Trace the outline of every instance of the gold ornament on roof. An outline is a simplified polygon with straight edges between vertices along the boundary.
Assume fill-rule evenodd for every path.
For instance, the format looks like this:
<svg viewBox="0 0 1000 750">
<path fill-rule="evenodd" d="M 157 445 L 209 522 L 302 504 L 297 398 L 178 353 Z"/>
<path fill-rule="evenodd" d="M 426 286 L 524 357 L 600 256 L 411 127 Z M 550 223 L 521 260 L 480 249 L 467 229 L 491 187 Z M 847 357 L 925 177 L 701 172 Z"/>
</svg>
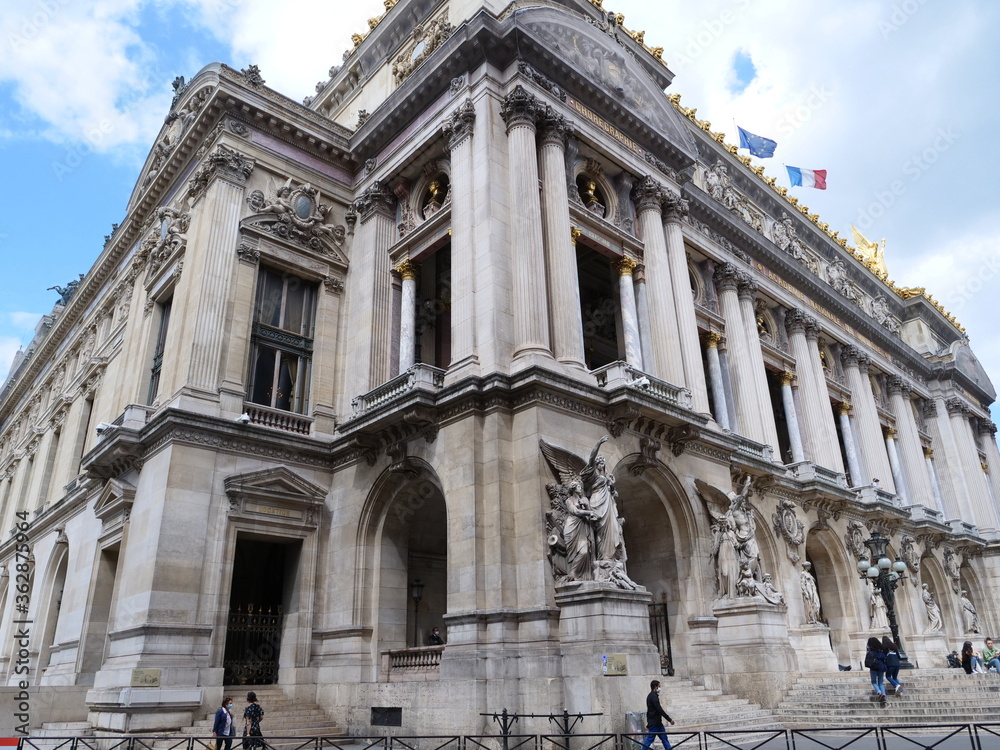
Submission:
<svg viewBox="0 0 1000 750">
<path fill-rule="evenodd" d="M 912 288 L 904 287 L 900 287 L 896 289 L 896 291 L 899 297 L 905 300 L 924 295 L 926 292 L 926 288 L 922 287 L 916 287 Z"/>
<path fill-rule="evenodd" d="M 858 251 L 858 256 L 861 261 L 880 278 L 884 280 L 888 275 L 884 256 L 885 248 L 885 238 L 882 239 L 881 244 L 869 241 L 855 226 L 851 225 L 854 241 Z"/>
</svg>

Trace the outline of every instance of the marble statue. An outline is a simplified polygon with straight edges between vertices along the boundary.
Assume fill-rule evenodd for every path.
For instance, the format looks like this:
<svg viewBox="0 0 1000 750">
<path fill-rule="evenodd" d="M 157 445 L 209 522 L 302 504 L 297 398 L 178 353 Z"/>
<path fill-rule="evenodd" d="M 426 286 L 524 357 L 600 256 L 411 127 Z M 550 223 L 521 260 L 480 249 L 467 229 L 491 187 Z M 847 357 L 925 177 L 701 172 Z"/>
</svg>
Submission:
<svg viewBox="0 0 1000 750">
<path fill-rule="evenodd" d="M 812 564 L 804 561 L 800 575 L 800 584 L 805 613 L 805 620 L 806 624 L 817 624 L 819 621 L 820 609 L 820 600 L 815 579 L 810 571 Z"/>
<path fill-rule="evenodd" d="M 695 482 L 699 494 L 705 503 L 712 520 L 713 541 L 712 554 L 715 567 L 718 596 L 722 598 L 763 595 L 764 574 L 760 564 L 760 552 L 756 537 L 756 525 L 749 499 L 751 491 L 751 480 L 747 478 L 740 493 L 731 492 L 727 493 L 700 480 Z M 744 566 L 754 584 L 752 594 L 740 592 L 750 591 Z M 770 601 L 778 591 L 763 597 Z"/>
<path fill-rule="evenodd" d="M 889 626 L 886 603 L 877 587 L 873 584 L 870 599 L 870 625 L 869 630 L 888 630 Z"/>
<path fill-rule="evenodd" d="M 932 593 L 929 589 L 928 584 L 924 583 L 922 586 L 922 591 L 921 596 L 925 607 L 928 620 L 928 626 L 924 632 L 927 633 L 937 633 L 942 631 L 942 617 L 940 608 L 935 601 Z"/>
<path fill-rule="evenodd" d="M 981 633 L 978 623 L 978 613 L 976 608 L 968 597 L 966 590 L 962 590 L 960 597 L 965 630 L 966 633 Z"/>
<path fill-rule="evenodd" d="M 546 515 L 550 559 L 557 582 L 593 580 L 621 589 L 634 589 L 638 586 L 628 578 L 625 566 L 627 558 L 622 532 L 622 520 L 618 514 L 615 478 L 607 469 L 605 459 L 599 455 L 600 448 L 610 437 L 604 436 L 596 445 L 587 460 L 540 439 L 540 448 L 558 482 L 546 485 L 553 505 Z"/>
</svg>

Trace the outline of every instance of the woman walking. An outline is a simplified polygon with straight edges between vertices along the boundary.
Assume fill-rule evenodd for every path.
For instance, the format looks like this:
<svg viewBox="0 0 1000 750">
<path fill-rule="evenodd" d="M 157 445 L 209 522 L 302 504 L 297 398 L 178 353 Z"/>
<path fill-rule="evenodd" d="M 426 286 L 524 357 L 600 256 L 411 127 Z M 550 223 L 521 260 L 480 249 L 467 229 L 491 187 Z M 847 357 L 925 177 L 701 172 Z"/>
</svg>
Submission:
<svg viewBox="0 0 1000 750">
<path fill-rule="evenodd" d="M 226 750 L 231 750 L 232 744 L 233 727 L 232 706 L 232 699 L 227 696 L 223 698 L 221 706 L 217 711 L 215 715 L 213 727 L 213 737 L 216 737 L 216 750 L 222 750 L 224 744 Z"/>
<path fill-rule="evenodd" d="M 877 637 L 871 636 L 867 642 L 867 650 L 864 665 L 869 668 L 871 682 L 877 700 L 884 706 L 886 699 L 884 680 L 886 668 L 885 654 L 883 650 L 881 641 Z"/>
<path fill-rule="evenodd" d="M 882 641 L 883 650 L 885 654 L 886 668 L 885 678 L 894 688 L 894 694 L 898 696 L 903 693 L 903 687 L 898 679 L 900 664 L 899 650 L 897 645 L 887 636 L 883 636 Z"/>
<path fill-rule="evenodd" d="M 263 741 L 259 739 L 262 735 L 260 726 L 260 722 L 264 715 L 264 711 L 257 702 L 257 698 L 255 693 L 251 691 L 247 695 L 246 699 L 249 705 L 245 708 L 244 713 L 245 724 L 244 733 L 245 740 L 243 745 L 246 750 L 252 750 L 263 746 Z"/>
</svg>

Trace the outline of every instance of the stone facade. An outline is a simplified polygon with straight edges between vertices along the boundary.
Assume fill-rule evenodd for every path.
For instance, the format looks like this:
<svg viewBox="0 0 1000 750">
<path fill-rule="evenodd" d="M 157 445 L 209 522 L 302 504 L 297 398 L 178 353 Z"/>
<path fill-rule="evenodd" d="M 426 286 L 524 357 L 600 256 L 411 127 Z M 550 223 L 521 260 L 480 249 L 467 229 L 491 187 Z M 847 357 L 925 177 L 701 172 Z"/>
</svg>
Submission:
<svg viewBox="0 0 1000 750">
<path fill-rule="evenodd" d="M 653 676 L 670 671 L 773 707 L 797 675 L 859 661 L 876 609 L 856 566 L 870 534 L 881 533 L 910 570 L 895 594 L 900 631 L 911 662 L 933 667 L 964 639 L 963 590 L 984 633 L 998 627 L 1000 455 L 987 409 L 996 394 L 958 326 L 927 295 L 893 287 L 664 92 L 673 76 L 657 56 L 591 1 L 565 0 L 527 9 L 495 2 L 398 0 L 304 107 L 267 88 L 259 72 L 212 65 L 183 84 L 129 202 L 128 213 L 80 284 L 66 290 L 0 393 L 1 608 L 0 670 L 11 691 L 24 679 L 38 703 L 59 694 L 58 706 L 32 720 L 85 720 L 102 733 L 182 728 L 218 702 L 227 686 L 269 682 L 321 706 L 348 731 L 370 735 L 371 707 L 401 707 L 404 733 L 490 732 L 490 710 L 603 712 L 606 729 L 619 731 Z M 648 620 L 652 604 L 666 608 L 670 642 L 651 640 Z M 18 648 L 13 621 L 25 615 L 33 624 L 28 646 Z M 942 610 L 940 628 L 929 623 L 921 583 Z M 623 657 L 627 675 L 604 673 L 607 655 Z M 444 648 L 426 643 L 432 625 L 446 634 Z M 253 641 L 248 623 L 273 633 Z"/>
</svg>

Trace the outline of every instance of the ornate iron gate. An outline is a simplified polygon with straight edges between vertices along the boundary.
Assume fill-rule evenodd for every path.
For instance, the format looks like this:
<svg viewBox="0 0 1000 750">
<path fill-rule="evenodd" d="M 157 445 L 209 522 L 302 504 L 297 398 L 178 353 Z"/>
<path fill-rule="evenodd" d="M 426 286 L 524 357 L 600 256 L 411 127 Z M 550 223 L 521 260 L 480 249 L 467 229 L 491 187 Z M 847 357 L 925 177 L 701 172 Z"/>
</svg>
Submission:
<svg viewBox="0 0 1000 750">
<path fill-rule="evenodd" d="M 649 619 L 651 636 L 654 643 L 657 647 L 660 655 L 661 674 L 671 676 L 675 675 L 672 660 L 667 602 L 665 600 L 659 603 L 649 604 Z"/>
<path fill-rule="evenodd" d="M 228 620 L 224 661 L 224 685 L 261 685 L 278 683 L 278 663 L 283 617 L 281 606 L 274 610 L 270 607 L 265 613 L 261 607 L 254 611 L 254 605 L 249 605 L 244 613 L 239 605 L 235 612 L 230 612 Z"/>
</svg>

